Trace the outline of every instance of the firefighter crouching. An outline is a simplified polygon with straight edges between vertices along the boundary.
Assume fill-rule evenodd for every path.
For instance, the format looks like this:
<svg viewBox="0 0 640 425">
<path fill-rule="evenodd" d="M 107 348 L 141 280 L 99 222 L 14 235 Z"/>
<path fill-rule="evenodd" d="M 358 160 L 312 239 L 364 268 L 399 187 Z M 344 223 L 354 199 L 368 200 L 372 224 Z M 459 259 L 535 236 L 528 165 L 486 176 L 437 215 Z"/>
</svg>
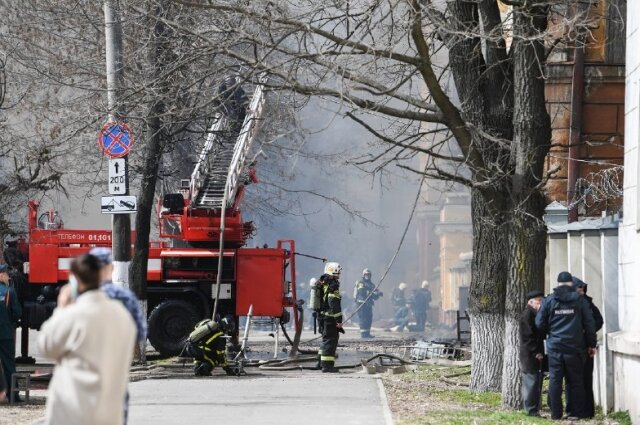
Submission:
<svg viewBox="0 0 640 425">
<path fill-rule="evenodd" d="M 335 373 L 339 371 L 335 366 L 336 352 L 339 336 L 339 332 L 344 333 L 342 326 L 341 298 L 339 288 L 339 278 L 342 267 L 338 263 L 330 262 L 325 265 L 324 273 L 316 284 L 314 294 L 320 298 L 319 306 L 316 305 L 318 316 L 320 330 L 322 334 L 322 342 L 319 352 L 319 368 L 321 368 L 323 373 Z"/>
<path fill-rule="evenodd" d="M 221 366 L 228 375 L 234 375 L 232 369 L 228 366 L 226 352 L 226 343 L 225 334 L 232 334 L 235 328 L 235 324 L 232 318 L 225 317 L 218 323 L 209 319 L 203 320 L 196 324 L 193 331 L 189 336 L 184 350 L 187 355 L 194 358 L 194 372 L 195 376 L 211 376 L 213 369 L 217 366 Z"/>
</svg>

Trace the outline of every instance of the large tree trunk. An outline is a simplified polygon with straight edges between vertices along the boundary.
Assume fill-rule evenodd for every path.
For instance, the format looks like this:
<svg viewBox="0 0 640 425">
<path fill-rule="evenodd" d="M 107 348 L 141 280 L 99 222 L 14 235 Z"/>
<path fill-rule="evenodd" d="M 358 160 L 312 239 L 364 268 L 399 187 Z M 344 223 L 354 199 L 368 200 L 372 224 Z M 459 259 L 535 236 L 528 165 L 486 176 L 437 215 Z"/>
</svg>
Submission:
<svg viewBox="0 0 640 425">
<path fill-rule="evenodd" d="M 519 334 L 519 324 L 520 316 L 526 304 L 526 292 L 535 289 L 544 290 L 544 272 L 546 252 L 546 228 L 541 218 L 544 211 L 545 204 L 543 196 L 539 194 L 532 194 L 520 204 L 509 227 L 509 277 L 507 283 L 507 292 L 505 300 L 504 329 L 504 359 L 502 375 L 502 398 L 504 407 L 520 408 L 522 403 L 521 392 L 521 373 L 519 358 L 520 339 Z"/>
<path fill-rule="evenodd" d="M 501 230 L 504 226 L 503 219 L 496 211 L 496 201 L 490 207 L 483 194 L 476 190 L 472 190 L 473 255 L 472 266 L 472 276 L 469 299 L 469 311 L 471 323 L 472 349 L 472 372 L 470 390 L 478 392 L 499 391 L 501 383 L 504 328 L 503 323 L 505 290 L 507 261 L 507 241 L 505 232 Z"/>
<path fill-rule="evenodd" d="M 147 140 L 141 179 L 141 185 L 138 197 L 138 211 L 136 215 L 135 227 L 136 233 L 133 257 L 129 269 L 131 288 L 141 301 L 141 305 L 145 318 L 147 314 L 147 276 L 150 239 L 151 220 L 154 204 L 157 176 L 164 148 L 165 136 L 162 123 L 160 117 L 165 113 L 165 100 L 162 95 L 167 92 L 164 90 L 166 83 L 161 78 L 163 60 L 163 54 L 167 54 L 166 38 L 167 26 L 159 19 L 152 21 L 153 29 L 149 50 L 149 59 L 152 66 L 152 73 L 149 77 L 158 90 L 159 94 L 154 93 L 147 117 L 147 125 L 146 132 Z M 159 4 L 152 2 L 150 6 L 150 16 L 164 17 L 165 9 Z M 141 348 L 141 360 L 145 362 L 145 341 Z"/>
<path fill-rule="evenodd" d="M 549 116 L 546 110 L 544 91 L 545 83 L 543 72 L 545 52 L 540 34 L 546 31 L 548 8 L 535 6 L 516 9 L 514 13 L 514 42 L 513 47 L 515 96 L 513 121 L 514 133 L 511 159 L 514 172 L 511 183 L 512 201 L 509 231 L 509 273 L 505 303 L 505 343 L 502 392 L 503 407 L 520 408 L 522 401 L 520 386 L 521 382 L 519 356 L 519 316 L 525 305 L 525 293 L 532 289 L 544 289 L 544 265 L 546 253 L 546 228 L 542 219 L 546 201 L 541 190 L 545 158 L 549 150 L 551 133 Z"/>
<path fill-rule="evenodd" d="M 504 327 L 504 303 L 507 268 L 507 240 L 504 222 L 506 193 L 503 186 L 472 190 L 473 255 L 471 284 L 469 298 L 469 311 L 471 322 L 472 352 L 472 363 L 471 390 L 476 392 L 499 391 L 501 386 Z M 487 44 L 485 60 L 480 36 L 473 37 L 468 34 L 481 34 L 480 14 L 482 14 L 484 32 L 495 34 L 501 23 L 497 5 L 488 1 L 478 3 L 459 0 L 448 4 L 451 15 L 455 17 L 452 23 L 459 33 L 448 40 L 449 60 L 465 120 L 485 133 L 509 141 L 512 136 L 511 111 L 512 88 L 510 72 L 504 42 L 491 42 Z M 474 134 L 474 143 L 482 158 L 484 169 L 471 169 L 474 181 L 486 184 L 488 179 L 503 172 L 508 153 L 504 146 L 478 134 Z M 496 181 L 491 185 L 502 185 Z"/>
</svg>

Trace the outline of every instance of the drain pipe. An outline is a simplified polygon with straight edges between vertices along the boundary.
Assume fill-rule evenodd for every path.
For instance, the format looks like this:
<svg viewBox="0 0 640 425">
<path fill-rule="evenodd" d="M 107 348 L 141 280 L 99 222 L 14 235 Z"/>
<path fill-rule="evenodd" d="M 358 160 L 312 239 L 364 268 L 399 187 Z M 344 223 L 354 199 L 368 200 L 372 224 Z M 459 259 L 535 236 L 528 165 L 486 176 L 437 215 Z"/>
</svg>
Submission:
<svg viewBox="0 0 640 425">
<path fill-rule="evenodd" d="M 569 143 L 567 167 L 567 203 L 569 206 L 568 220 L 570 223 L 578 220 L 578 194 L 576 190 L 576 185 L 579 173 L 578 168 L 579 144 L 580 144 L 582 125 L 582 113 L 584 86 L 584 67 L 585 39 L 583 35 L 576 40 L 577 45 L 574 50 L 574 60 L 572 78 L 571 105 L 571 114 L 569 138 Z"/>
</svg>

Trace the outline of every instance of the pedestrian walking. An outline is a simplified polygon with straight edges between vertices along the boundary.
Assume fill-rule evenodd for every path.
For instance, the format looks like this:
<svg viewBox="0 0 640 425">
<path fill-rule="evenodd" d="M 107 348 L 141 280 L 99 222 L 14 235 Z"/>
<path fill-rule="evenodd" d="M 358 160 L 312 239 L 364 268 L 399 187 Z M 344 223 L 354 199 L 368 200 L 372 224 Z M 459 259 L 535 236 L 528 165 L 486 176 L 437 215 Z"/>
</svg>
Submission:
<svg viewBox="0 0 640 425">
<path fill-rule="evenodd" d="M 522 391 L 524 408 L 529 416 L 539 416 L 542 378 L 542 364 L 544 357 L 544 335 L 535 327 L 535 317 L 540 308 L 544 293 L 541 291 L 530 291 L 527 295 L 527 305 L 523 311 L 520 318 L 520 359 L 522 378 Z"/>
<path fill-rule="evenodd" d="M 593 388 L 593 380 L 594 358 L 588 355 L 585 355 L 584 372 L 583 370 L 585 396 L 584 411 L 586 418 L 592 418 L 595 414 L 595 408 Z M 573 275 L 572 282 L 577 294 L 583 297 L 588 302 L 590 310 L 594 319 L 596 332 L 602 328 L 603 324 L 603 318 L 599 310 L 595 305 L 592 298 L 586 294 L 588 285 L 583 281 Z M 568 414 L 571 415 L 574 410 L 571 397 L 569 396 L 566 401 Z M 585 353 L 587 354 L 587 347 L 584 347 Z"/>
<path fill-rule="evenodd" d="M 17 323 L 21 316 L 22 310 L 15 291 L 10 285 L 9 267 L 5 264 L 0 264 L 0 362 L 4 378 L 4 388 L 0 388 L 0 392 L 4 391 L 7 398 L 10 398 L 12 392 L 11 381 L 12 375 L 16 373 L 15 354 L 15 331 Z M 13 396 L 15 401 L 21 401 L 17 393 Z"/>
<path fill-rule="evenodd" d="M 571 273 L 562 271 L 557 277 L 558 285 L 550 296 L 546 298 L 536 316 L 535 323 L 542 333 L 547 335 L 546 343 L 548 356 L 550 378 L 548 400 L 552 419 L 561 419 L 563 411 L 562 398 L 562 390 L 563 380 L 566 384 L 566 392 L 572 401 L 573 417 L 578 418 L 586 417 L 585 408 L 584 379 L 585 347 L 587 347 L 589 356 L 594 356 L 596 348 L 596 334 L 594 320 L 587 301 L 576 293 L 573 287 Z"/>
<path fill-rule="evenodd" d="M 320 366 L 323 373 L 335 373 L 339 371 L 335 366 L 336 353 L 339 337 L 339 332 L 344 333 L 342 326 L 342 314 L 339 277 L 342 269 L 339 263 L 330 262 L 325 265 L 324 274 L 320 277 L 320 282 L 322 286 L 322 296 L 320 312 L 320 325 L 322 336 L 322 341 L 319 352 L 320 360 Z"/>
<path fill-rule="evenodd" d="M 358 313 L 360 332 L 361 338 L 373 338 L 370 332 L 373 315 L 373 309 L 375 301 L 381 297 L 383 293 L 377 290 L 375 285 L 371 280 L 371 270 L 366 267 L 363 271 L 362 278 L 356 281 L 354 289 L 354 298 L 356 302 L 356 306 Z"/>
<path fill-rule="evenodd" d="M 136 337 L 136 328 L 131 316 L 121 303 L 110 299 L 100 288 L 100 262 L 96 257 L 86 254 L 71 262 L 69 284 L 61 288 L 58 298 L 58 305 L 53 314 L 42 326 L 38 340 L 38 347 L 43 356 L 55 361 L 55 367 L 48 391 L 45 424 L 58 425 L 121 425 L 123 421 L 123 406 Z"/>
</svg>

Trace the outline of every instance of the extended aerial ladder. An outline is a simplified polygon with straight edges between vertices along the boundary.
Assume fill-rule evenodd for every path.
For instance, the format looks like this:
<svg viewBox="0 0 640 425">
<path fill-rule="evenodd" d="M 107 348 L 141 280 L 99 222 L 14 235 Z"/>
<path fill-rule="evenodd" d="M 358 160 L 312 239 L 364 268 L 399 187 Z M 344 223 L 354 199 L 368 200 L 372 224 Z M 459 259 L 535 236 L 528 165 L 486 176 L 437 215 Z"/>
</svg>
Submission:
<svg viewBox="0 0 640 425">
<path fill-rule="evenodd" d="M 256 181 L 251 164 L 247 164 L 249 154 L 259 129 L 265 102 L 264 90 L 262 84 L 258 84 L 254 91 L 241 127 L 236 136 L 234 129 L 233 117 L 229 117 L 221 112 L 216 113 L 214 120 L 190 178 L 182 181 L 180 194 L 165 195 L 161 212 L 161 236 L 176 239 L 182 239 L 192 243 L 205 242 L 209 245 L 219 238 L 221 222 L 224 216 L 226 246 L 242 246 L 254 229 L 252 223 L 243 223 L 239 207 L 244 196 L 244 185 Z"/>
<path fill-rule="evenodd" d="M 238 193 L 243 183 L 243 176 L 248 155 L 258 131 L 265 101 L 263 86 L 259 84 L 255 89 L 239 134 L 233 146 L 229 146 L 222 134 L 231 126 L 229 118 L 220 113 L 216 114 L 215 121 L 210 130 L 209 134 L 201 152 L 189 183 L 191 201 L 194 208 L 208 208 L 221 209 L 226 190 L 227 207 L 233 207 Z"/>
</svg>

